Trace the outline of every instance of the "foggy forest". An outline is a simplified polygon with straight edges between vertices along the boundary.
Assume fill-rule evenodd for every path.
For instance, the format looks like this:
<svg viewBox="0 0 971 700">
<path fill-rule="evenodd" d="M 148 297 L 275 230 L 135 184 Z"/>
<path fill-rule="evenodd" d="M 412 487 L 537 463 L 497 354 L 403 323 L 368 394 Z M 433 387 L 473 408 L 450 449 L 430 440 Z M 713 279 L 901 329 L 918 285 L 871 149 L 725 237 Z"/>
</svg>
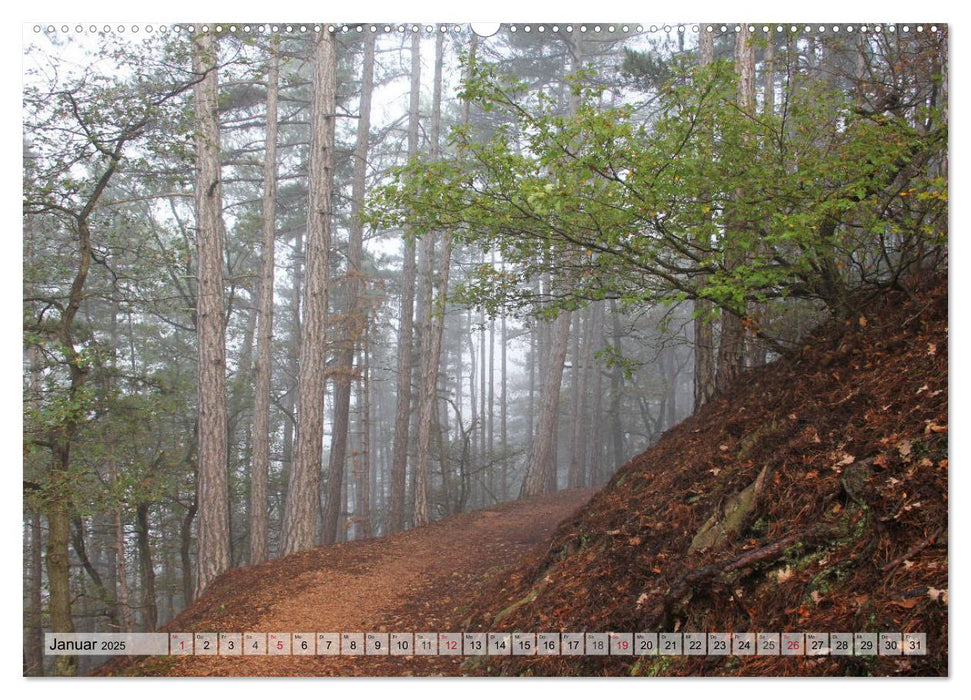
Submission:
<svg viewBox="0 0 971 700">
<path fill-rule="evenodd" d="M 622 467 L 711 401 L 729 401 L 764 366 L 792 355 L 822 323 L 867 326 L 866 305 L 894 293 L 911 300 L 947 272 L 947 27 L 884 25 L 506 25 L 488 37 L 461 25 L 299 24 L 39 27 L 25 36 L 23 104 L 23 674 L 78 675 L 94 670 L 91 657 L 44 656 L 43 632 L 156 631 L 171 622 L 228 572 L 331 546 L 385 538 L 514 501 L 603 488 Z"/>
</svg>

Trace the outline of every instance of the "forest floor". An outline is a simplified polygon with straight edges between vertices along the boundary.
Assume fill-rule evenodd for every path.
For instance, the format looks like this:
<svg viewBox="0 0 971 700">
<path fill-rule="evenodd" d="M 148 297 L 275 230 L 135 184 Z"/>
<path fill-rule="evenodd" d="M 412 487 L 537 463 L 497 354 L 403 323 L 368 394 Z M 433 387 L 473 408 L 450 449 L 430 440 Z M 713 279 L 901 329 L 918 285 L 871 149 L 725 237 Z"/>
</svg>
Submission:
<svg viewBox="0 0 971 700">
<path fill-rule="evenodd" d="M 819 328 L 779 361 L 746 371 L 732 392 L 716 397 L 619 470 L 600 492 L 567 492 L 458 516 L 390 538 L 317 549 L 258 566 L 228 572 L 166 629 L 170 631 L 230 631 L 707 632 L 925 633 L 927 655 L 679 656 L 265 657 L 159 657 L 114 662 L 98 672 L 103 675 L 461 675 L 624 676 L 657 675 L 787 676 L 948 675 L 948 299 L 945 279 L 917 293 L 890 292 L 862 305 L 851 317 Z"/>
<path fill-rule="evenodd" d="M 858 311 L 842 321 L 825 324 L 803 340 L 786 358 L 746 371 L 731 392 L 716 397 L 619 470 L 574 518 L 560 525 L 545 552 L 483 588 L 463 626 L 466 631 L 591 631 L 924 633 L 927 655 L 825 655 L 535 656 L 489 657 L 489 664 L 466 663 L 463 672 L 483 675 L 738 676 L 948 676 L 948 301 L 946 278 L 908 294 L 894 291 L 860 303 Z"/>
<path fill-rule="evenodd" d="M 318 548 L 257 566 L 233 570 L 218 578 L 203 597 L 163 628 L 170 632 L 422 632 L 461 631 L 458 618 L 467 613 L 467 603 L 486 581 L 498 575 L 547 540 L 557 524 L 577 511 L 593 495 L 593 490 L 570 490 L 458 515 L 392 537 L 359 541 Z M 387 676 L 458 674 L 462 657 L 320 656 L 173 656 L 116 660 L 102 667 L 93 675 L 184 676 Z"/>
</svg>

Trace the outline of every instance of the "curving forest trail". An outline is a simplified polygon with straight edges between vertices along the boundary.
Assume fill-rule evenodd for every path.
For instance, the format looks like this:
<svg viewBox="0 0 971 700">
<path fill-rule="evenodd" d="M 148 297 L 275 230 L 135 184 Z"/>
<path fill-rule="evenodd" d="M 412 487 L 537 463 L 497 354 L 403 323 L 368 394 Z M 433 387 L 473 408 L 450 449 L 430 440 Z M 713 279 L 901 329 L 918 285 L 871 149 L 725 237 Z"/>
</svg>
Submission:
<svg viewBox="0 0 971 700">
<path fill-rule="evenodd" d="M 233 570 L 215 580 L 206 594 L 163 629 L 172 632 L 331 632 L 460 631 L 467 604 L 478 595 L 483 583 L 494 579 L 549 537 L 559 523 L 573 514 L 593 496 L 594 490 L 569 490 L 459 515 L 391 537 L 322 547 L 257 566 Z M 463 657 L 287 656 L 233 657 L 227 656 L 171 656 L 112 661 L 93 675 L 240 676 L 456 675 Z"/>
</svg>

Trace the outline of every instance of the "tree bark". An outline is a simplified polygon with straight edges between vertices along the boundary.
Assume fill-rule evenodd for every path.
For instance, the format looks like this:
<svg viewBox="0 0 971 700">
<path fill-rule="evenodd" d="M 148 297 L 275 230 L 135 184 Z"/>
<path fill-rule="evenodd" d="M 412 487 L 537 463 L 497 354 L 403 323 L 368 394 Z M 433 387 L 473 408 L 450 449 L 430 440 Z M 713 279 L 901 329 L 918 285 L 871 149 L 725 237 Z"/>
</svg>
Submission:
<svg viewBox="0 0 971 700">
<path fill-rule="evenodd" d="M 360 341 L 367 319 L 361 304 L 361 291 L 363 274 L 363 226 L 361 212 L 366 192 L 366 172 L 374 65 L 374 35 L 369 33 L 364 37 L 364 53 L 360 93 L 359 114 L 353 176 L 351 215 L 349 232 L 346 277 L 346 310 L 343 336 L 335 373 L 335 395 L 334 422 L 329 466 L 328 489 L 321 534 L 321 544 L 333 543 L 336 539 L 340 514 L 340 493 L 344 478 L 348 441 L 351 389 L 354 376 L 353 365 L 356 347 Z"/>
<path fill-rule="evenodd" d="M 258 564 L 268 559 L 268 487 L 270 430 L 269 421 L 271 394 L 275 241 L 275 226 L 277 179 L 278 94 L 279 84 L 279 37 L 274 35 L 270 49 L 267 82 L 266 115 L 266 139 L 262 207 L 262 240 L 256 358 L 253 426 L 252 431 L 253 451 L 250 480 L 249 517 L 249 564 Z"/>
<path fill-rule="evenodd" d="M 568 348 L 572 312 L 561 310 L 550 332 L 551 338 L 549 354 L 545 355 L 541 352 L 541 374 L 542 378 L 540 415 L 536 433 L 531 447 L 527 470 L 520 493 L 520 498 L 554 492 L 557 488 L 556 469 L 556 452 L 558 432 L 558 409 L 564 365 Z M 582 37 L 578 33 L 571 38 L 571 69 L 574 73 L 582 67 L 583 55 Z M 576 115 L 579 105 L 579 98 L 571 89 L 568 100 L 567 111 L 570 116 Z"/>
<path fill-rule="evenodd" d="M 301 333 L 296 440 L 294 462 L 290 475 L 282 532 L 282 553 L 289 554 L 314 547 L 319 507 L 319 487 L 322 456 L 326 353 L 326 319 L 328 298 L 329 254 L 332 208 L 331 187 L 333 174 L 334 126 L 336 107 L 336 54 L 334 37 L 323 26 L 315 48 L 311 114 L 310 183 L 309 210 L 306 245 L 306 268 L 305 315 Z"/>
<path fill-rule="evenodd" d="M 744 309 L 723 309 L 718 357 L 718 372 L 716 382 L 716 391 L 721 392 L 727 391 L 738 377 L 743 366 L 744 354 L 744 331 L 742 320 Z M 736 35 L 735 46 L 735 59 L 738 82 L 736 102 L 742 111 L 752 115 L 754 111 L 754 93 L 755 69 L 753 36 L 744 23 L 740 32 Z M 744 253 L 728 241 L 724 252 L 726 269 L 731 270 L 744 262 Z M 730 217 L 729 226 L 736 230 L 747 226 L 736 214 Z"/>
<path fill-rule="evenodd" d="M 552 343 L 546 367 L 547 371 L 544 379 L 537 433 L 531 450 L 526 474 L 520 493 L 520 498 L 555 492 L 555 475 L 554 444 L 556 433 L 560 389 L 569 340 L 571 313 L 563 310 L 554 322 Z"/>
<path fill-rule="evenodd" d="M 438 268 L 441 277 L 439 293 L 436 298 L 434 291 L 434 258 L 436 239 L 436 232 L 429 232 L 422 240 L 422 359 L 421 380 L 418 399 L 419 417 L 417 440 L 416 466 L 414 474 L 415 495 L 414 512 L 415 527 L 426 525 L 430 520 L 428 493 L 429 485 L 429 470 L 433 416 L 437 406 L 437 378 L 440 365 L 441 344 L 451 247 L 449 240 L 443 240 Z M 431 132 L 431 161 L 439 158 L 439 149 L 443 48 L 443 36 L 440 32 L 436 35 Z"/>
<path fill-rule="evenodd" d="M 415 244 L 412 236 L 406 232 L 403 243 L 404 251 L 401 302 L 398 335 L 397 390 L 388 527 L 389 534 L 400 532 L 404 527 L 407 462 L 411 406 L 411 391 L 413 324 L 416 269 Z M 408 156 L 410 161 L 417 153 L 420 99 L 420 38 L 417 32 L 412 34 L 411 57 L 411 78 L 408 141 Z"/>
<path fill-rule="evenodd" d="M 198 528 L 196 595 L 200 595 L 211 581 L 230 567 L 230 546 L 227 470 L 226 358 L 225 351 L 223 269 L 223 236 L 220 161 L 220 141 L 218 121 L 218 90 L 216 44 L 212 32 L 203 32 L 201 26 L 197 26 L 193 56 L 194 72 L 202 77 L 195 87 L 195 104 L 197 124 L 196 148 L 197 152 L 196 205 L 198 265 L 197 328 L 199 351 L 198 371 L 199 399 L 199 465 L 197 485 L 200 514 Z"/>
<path fill-rule="evenodd" d="M 714 395 L 716 371 L 715 360 L 715 342 L 712 324 L 713 316 L 713 305 L 711 301 L 699 298 L 694 301 L 694 317 L 693 321 L 694 343 L 694 410 L 698 410 L 703 405 Z M 713 61 L 713 40 L 712 33 L 706 31 L 706 25 L 702 25 L 699 40 L 699 63 L 701 67 L 709 66 Z M 711 242 L 707 235 L 697 242 L 701 254 L 711 249 Z"/>
</svg>

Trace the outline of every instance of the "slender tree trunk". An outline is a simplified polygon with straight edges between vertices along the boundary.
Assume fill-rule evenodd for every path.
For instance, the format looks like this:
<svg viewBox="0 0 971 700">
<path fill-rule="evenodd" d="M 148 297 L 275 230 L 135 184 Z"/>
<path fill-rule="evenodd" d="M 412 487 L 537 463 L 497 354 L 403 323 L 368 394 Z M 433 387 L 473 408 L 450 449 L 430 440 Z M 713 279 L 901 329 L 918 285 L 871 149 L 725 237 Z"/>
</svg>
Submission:
<svg viewBox="0 0 971 700">
<path fill-rule="evenodd" d="M 495 418 L 495 319 L 491 317 L 489 321 L 488 342 L 489 353 L 488 368 L 488 414 L 487 447 L 493 472 L 496 473 L 496 459 L 494 446 Z M 495 267 L 495 251 L 491 252 L 491 265 Z M 497 490 L 501 493 L 501 483 Z"/>
<path fill-rule="evenodd" d="M 580 446 L 582 439 L 582 428 L 580 412 L 580 393 L 581 357 L 582 315 L 578 314 L 574 329 L 570 353 L 572 369 L 571 374 L 572 389 L 571 404 L 571 427 L 569 460 L 567 474 L 567 488 L 575 488 L 578 481 L 581 467 L 580 458 Z"/>
<path fill-rule="evenodd" d="M 334 125 L 336 106 L 336 53 L 334 37 L 323 26 L 315 48 L 311 115 L 310 182 L 309 210 L 306 245 L 306 273 L 305 316 L 301 332 L 296 441 L 293 467 L 290 474 L 282 532 L 282 553 L 289 554 L 314 547 L 319 509 L 319 488 L 322 457 L 326 354 L 326 322 L 329 275 L 329 253 L 332 209 L 331 184 L 333 175 Z"/>
<path fill-rule="evenodd" d="M 771 116 L 775 113 L 775 43 L 770 33 L 769 41 L 766 46 L 763 65 L 763 114 Z M 747 338 L 749 359 L 752 366 L 759 366 L 765 364 L 767 355 L 767 350 L 765 345 L 754 332 L 749 332 Z M 755 329 L 763 329 L 768 319 L 769 305 L 764 302 L 756 302 L 752 311 Z"/>
<path fill-rule="evenodd" d="M 296 399 L 299 370 L 299 348 L 302 335 L 301 310 L 301 291 L 303 284 L 302 264 L 304 256 L 302 230 L 298 229 L 294 236 L 292 287 L 290 291 L 290 330 L 286 349 L 287 363 L 288 390 L 282 401 L 284 417 L 284 430 L 281 467 L 283 484 L 288 484 L 293 462 L 296 425 L 295 415 L 297 403 Z M 280 542 L 278 541 L 277 548 L 279 552 Z M 285 501 L 285 494 L 281 497 Z"/>
<path fill-rule="evenodd" d="M 274 34 L 270 50 L 267 83 L 266 118 L 266 140 L 262 208 L 262 255 L 261 259 L 257 340 L 253 426 L 252 430 L 253 452 L 250 481 L 249 518 L 249 535 L 250 541 L 249 564 L 258 564 L 268 559 L 268 488 L 270 427 L 269 422 L 271 394 L 275 239 L 275 225 L 277 178 L 277 153 L 279 66 L 279 38 Z"/>
<path fill-rule="evenodd" d="M 78 427 L 78 417 L 71 416 L 60 423 L 52 430 L 52 463 L 48 489 L 48 532 L 46 554 L 48 589 L 49 618 L 52 632 L 73 633 L 75 629 L 71 608 L 69 547 L 70 539 L 72 479 L 70 474 L 72 442 Z M 84 287 L 92 258 L 91 234 L 86 215 L 79 218 L 77 226 L 79 261 L 69 294 L 69 301 L 61 316 L 59 331 L 59 339 L 63 347 L 70 378 L 67 395 L 68 405 L 76 405 L 80 400 L 80 393 L 86 383 L 88 370 L 74 344 L 73 321 L 82 302 Z M 53 670 L 55 676 L 72 676 L 77 673 L 78 657 L 73 655 L 55 656 Z"/>
<path fill-rule="evenodd" d="M 678 391 L 677 382 L 678 376 L 677 359 L 674 347 L 667 347 L 663 352 L 663 356 L 664 360 L 662 364 L 665 374 L 665 385 L 666 389 L 665 404 L 665 411 L 662 415 L 664 420 L 662 431 L 668 429 L 676 424 L 677 406 L 677 395 Z"/>
<path fill-rule="evenodd" d="M 439 275 L 439 292 L 434 296 L 433 275 L 433 258 L 435 246 L 435 236 L 430 232 L 425 242 L 423 279 L 424 313 L 422 338 L 423 356 L 422 380 L 419 397 L 419 413 L 417 463 L 414 477 L 415 483 L 415 526 L 423 526 L 430 521 L 428 495 L 429 484 L 430 440 L 434 414 L 437 407 L 437 378 L 440 365 L 442 336 L 449 275 L 451 250 L 451 237 L 446 233 L 442 242 L 438 267 Z M 433 161 L 439 158 L 439 140 L 440 134 L 443 49 L 443 35 L 439 32 L 436 36 L 436 45 L 431 132 L 431 151 L 430 156 Z"/>
<path fill-rule="evenodd" d="M 246 313 L 246 320 L 241 341 L 236 370 L 227 381 L 227 427 L 228 475 L 241 473 L 250 476 L 253 455 L 252 434 L 253 408 L 256 404 L 253 389 L 255 339 L 257 335 L 258 313 L 261 307 L 259 283 L 257 283 L 250 306 Z M 251 503 L 247 503 L 247 511 L 243 512 L 229 504 L 230 553 L 231 567 L 240 566 L 248 553 L 236 545 L 232 535 L 241 531 L 249 549 L 249 531 L 247 526 L 251 511 Z M 231 298 L 226 314 L 228 320 L 234 313 Z M 234 527 L 235 518 L 243 518 L 246 522 L 240 527 Z M 228 275 L 233 276 L 232 269 L 227 266 Z"/>
<path fill-rule="evenodd" d="M 366 192 L 366 172 L 374 65 L 374 34 L 365 35 L 358 125 L 353 177 L 351 218 L 349 234 L 346 279 L 346 309 L 344 335 L 337 362 L 334 419 L 329 467 L 328 490 L 320 542 L 325 545 L 336 540 L 339 517 L 338 498 L 344 478 L 348 439 L 351 390 L 354 376 L 353 363 L 356 347 L 368 321 L 362 305 L 361 292 L 363 273 L 363 226 L 361 212 Z"/>
<path fill-rule="evenodd" d="M 621 408 L 624 376 L 620 365 L 616 365 L 612 368 L 610 381 L 611 391 L 611 397 L 609 415 L 611 430 L 613 458 L 613 470 L 619 468 L 625 461 L 623 418 Z M 621 321 L 616 302 L 611 299 L 610 308 L 612 321 L 613 351 L 618 357 L 623 357 Z"/>
<path fill-rule="evenodd" d="M 485 315 L 484 310 L 480 309 L 478 319 L 479 381 L 479 388 L 478 392 L 480 420 L 478 426 L 478 438 L 480 449 L 480 466 L 487 466 L 491 456 L 487 450 L 487 425 L 488 419 L 486 411 L 487 383 L 486 335 L 485 328 Z M 483 483 L 489 484 L 493 477 L 492 470 L 488 469 L 483 475 Z M 480 253 L 479 262 L 484 264 L 484 253 Z"/>
<path fill-rule="evenodd" d="M 557 487 L 556 468 L 556 452 L 558 433 L 558 409 L 563 370 L 569 343 L 569 335 L 572 313 L 562 310 L 553 325 L 549 354 L 540 353 L 541 360 L 547 360 L 541 367 L 542 384 L 540 412 L 536 435 L 532 444 L 526 473 L 520 493 L 521 498 L 555 491 Z M 574 72 L 582 68 L 583 48 L 581 36 L 577 34 L 573 38 L 571 68 Z M 579 97 L 571 91 L 568 100 L 568 114 L 575 115 L 579 105 Z"/>
<path fill-rule="evenodd" d="M 466 314 L 467 338 L 470 358 L 469 369 L 470 431 L 470 463 L 476 463 L 480 455 L 478 438 L 479 434 L 478 427 L 480 418 L 478 408 L 477 370 L 478 366 L 471 307 Z M 470 255 L 469 262 L 473 260 Z"/>
<path fill-rule="evenodd" d="M 26 625 L 24 645 L 24 676 L 44 676 L 43 653 L 42 597 L 43 557 L 43 550 L 40 511 L 32 510 L 30 515 L 29 564 L 29 608 L 26 612 Z"/>
<path fill-rule="evenodd" d="M 404 258 L 402 276 L 402 289 L 398 337 L 397 392 L 388 525 L 389 534 L 397 533 L 404 529 L 407 462 L 411 405 L 411 391 L 413 324 L 416 269 L 415 246 L 412 236 L 406 235 L 404 239 Z M 420 38 L 417 32 L 412 35 L 411 58 L 411 77 L 408 143 L 408 156 L 411 160 L 417 154 L 420 99 Z"/>
<path fill-rule="evenodd" d="M 112 521 L 114 532 L 114 541 L 118 587 L 118 594 L 117 603 L 120 613 L 120 618 L 122 622 L 122 631 L 134 631 L 134 623 L 129 591 L 124 528 L 121 508 L 115 508 L 112 514 Z"/>
<path fill-rule="evenodd" d="M 75 516 L 72 520 L 72 544 L 79 562 L 92 583 L 97 597 L 104 607 L 110 626 L 116 628 L 120 625 L 115 613 L 113 602 L 100 574 L 92 562 L 88 555 L 86 546 L 84 520 L 79 516 Z"/>
<path fill-rule="evenodd" d="M 742 322 L 743 309 L 732 310 L 724 309 L 722 315 L 721 334 L 718 358 L 718 372 L 716 382 L 716 390 L 720 392 L 727 390 L 738 377 L 743 366 L 744 354 L 744 330 Z M 754 88 L 755 74 L 753 37 L 749 31 L 747 25 L 743 24 L 741 32 L 736 35 L 735 46 L 735 59 L 738 76 L 737 104 L 745 113 L 754 114 Z M 726 246 L 725 255 L 725 266 L 731 269 L 744 262 L 744 253 L 729 242 Z M 736 230 L 749 225 L 745 222 L 740 221 L 737 216 L 732 216 L 729 225 Z"/>
<path fill-rule="evenodd" d="M 149 535 L 149 503 L 139 503 L 136 509 L 136 520 L 137 542 L 140 566 L 140 579 L 142 590 L 142 604 L 144 619 L 144 627 L 146 631 L 154 631 L 158 625 L 158 610 L 155 587 L 156 579 Z"/>
<path fill-rule="evenodd" d="M 546 364 L 547 372 L 544 382 L 537 432 L 530 455 L 527 471 L 520 494 L 520 498 L 550 493 L 555 490 L 554 442 L 556 438 L 556 432 L 560 389 L 569 340 L 570 321 L 571 313 L 562 310 L 554 323 L 549 359 Z"/>
<path fill-rule="evenodd" d="M 576 408 L 574 418 L 570 470 L 571 475 L 570 488 L 581 488 L 586 480 L 587 454 L 591 439 L 590 426 L 588 411 L 588 393 L 592 358 L 593 336 L 593 306 L 588 306 L 584 313 L 583 329 L 581 334 L 579 321 L 577 325 L 578 334 L 582 336 L 582 352 L 578 353 L 580 363 L 576 370 L 579 374 L 578 396 L 574 404 Z"/>
<path fill-rule="evenodd" d="M 538 323 L 535 321 L 529 325 L 529 384 L 528 399 L 526 421 L 526 444 L 529 450 L 531 450 L 535 435 L 534 424 L 537 367 L 539 363 L 538 356 Z"/>
<path fill-rule="evenodd" d="M 196 596 L 200 595 L 211 581 L 230 566 L 230 548 L 227 469 L 226 363 L 224 328 L 222 210 L 220 163 L 220 142 L 217 109 L 218 95 L 216 43 L 212 34 L 197 26 L 193 58 L 195 73 L 204 76 L 195 87 L 195 102 L 198 131 L 196 141 L 198 168 L 196 186 L 196 201 L 198 264 L 197 325 L 199 352 L 198 372 L 199 394 L 199 441 L 198 500 L 200 511 L 198 530 Z"/>
<path fill-rule="evenodd" d="M 183 607 L 187 607 L 194 600 L 193 569 L 191 555 L 192 533 L 192 527 L 198 508 L 198 489 L 191 492 L 192 501 L 186 508 L 182 519 L 180 531 L 180 557 L 182 576 Z M 193 473 L 193 482 L 198 483 L 198 461 L 196 457 L 198 442 L 199 422 L 197 417 L 192 430 L 192 441 L 185 460 L 186 464 L 191 466 Z"/>
<path fill-rule="evenodd" d="M 371 495 L 375 485 L 374 479 L 375 471 L 372 466 L 371 449 L 371 380 L 369 334 L 370 321 L 366 316 L 361 354 L 361 376 L 358 385 L 359 395 L 362 407 L 361 422 L 361 439 L 362 443 L 361 466 L 361 493 L 358 516 L 362 526 L 362 538 L 372 538 L 371 510 Z"/>
<path fill-rule="evenodd" d="M 72 478 L 70 474 L 72 444 L 80 420 L 75 413 L 56 425 L 51 436 L 52 460 L 48 491 L 48 530 L 46 561 L 48 585 L 49 617 L 52 632 L 73 633 L 75 629 L 71 608 L 69 547 L 72 512 Z M 92 259 L 91 233 L 88 218 L 119 160 L 121 144 L 114 159 L 99 181 L 98 188 L 77 220 L 78 248 L 78 264 L 68 297 L 68 303 L 61 315 L 58 333 L 69 375 L 67 398 L 69 407 L 81 403 L 81 392 L 87 382 L 88 368 L 74 344 L 73 322 L 84 298 L 84 288 Z M 53 670 L 55 676 L 72 676 L 77 673 L 78 657 L 73 655 L 55 656 Z"/>
<path fill-rule="evenodd" d="M 769 115 L 774 114 L 775 108 L 775 43 L 770 32 L 770 36 L 765 51 L 763 67 L 763 110 L 764 114 Z"/>
<path fill-rule="evenodd" d="M 502 455 L 501 478 L 501 500 L 508 501 L 508 457 L 507 424 L 508 395 L 507 390 L 507 330 L 506 315 L 504 311 L 501 316 L 500 341 L 501 390 L 500 409 L 500 447 Z"/>
<path fill-rule="evenodd" d="M 593 373 L 593 398 L 592 419 L 593 431 L 591 441 L 588 477 L 584 485 L 592 486 L 601 482 L 603 473 L 604 437 L 604 425 L 602 383 L 602 372 L 598 362 L 592 369 Z M 596 351 L 603 349 L 605 307 L 603 302 L 595 302 L 593 318 L 593 332 Z"/>
<path fill-rule="evenodd" d="M 694 409 L 697 410 L 714 395 L 716 370 L 715 365 L 715 342 L 712 323 L 713 305 L 711 301 L 699 298 L 694 301 L 694 317 L 693 322 L 694 344 Z M 710 65 L 713 61 L 713 40 L 712 33 L 706 31 L 706 26 L 702 24 L 699 39 L 699 65 L 703 67 Z M 697 242 L 702 255 L 711 250 L 711 241 L 707 234 Z"/>
</svg>

